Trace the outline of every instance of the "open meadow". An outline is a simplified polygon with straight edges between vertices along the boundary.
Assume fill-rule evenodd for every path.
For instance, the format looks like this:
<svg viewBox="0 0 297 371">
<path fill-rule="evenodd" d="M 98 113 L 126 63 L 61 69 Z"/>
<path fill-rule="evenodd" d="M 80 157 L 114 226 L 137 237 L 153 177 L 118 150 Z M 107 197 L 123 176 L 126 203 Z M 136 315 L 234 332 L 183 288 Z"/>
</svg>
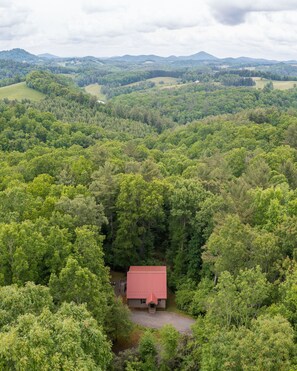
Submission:
<svg viewBox="0 0 297 371">
<path fill-rule="evenodd" d="M 297 86 L 297 81 L 279 81 L 269 80 L 264 78 L 258 77 L 254 77 L 253 80 L 254 80 L 256 84 L 255 87 L 258 89 L 263 89 L 264 87 L 268 82 L 272 81 L 274 89 L 285 90 L 291 89 Z"/>
<path fill-rule="evenodd" d="M 107 99 L 105 95 L 101 92 L 101 87 L 100 85 L 96 83 L 97 84 L 91 84 L 87 86 L 84 88 L 86 92 L 97 97 L 99 100 L 106 101 Z"/>
<path fill-rule="evenodd" d="M 33 101 L 39 101 L 45 97 L 46 96 L 42 93 L 28 87 L 27 86 L 25 82 L 20 82 L 22 83 L 19 83 L 3 87 L 0 88 L 0 99 L 2 99 L 6 98 L 11 100 L 15 100 L 29 99 Z"/>
</svg>

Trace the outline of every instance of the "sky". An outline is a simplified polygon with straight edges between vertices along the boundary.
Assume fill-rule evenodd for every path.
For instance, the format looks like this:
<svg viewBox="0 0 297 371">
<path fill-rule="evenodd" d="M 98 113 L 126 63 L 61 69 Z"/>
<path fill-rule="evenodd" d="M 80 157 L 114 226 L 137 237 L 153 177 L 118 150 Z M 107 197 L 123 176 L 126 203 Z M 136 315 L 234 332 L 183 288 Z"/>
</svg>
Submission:
<svg viewBox="0 0 297 371">
<path fill-rule="evenodd" d="M 83 56 L 90 55 L 101 57 L 129 54 L 154 54 L 163 56 L 176 55 L 190 55 L 202 50 L 220 57 L 232 57 L 245 56 L 284 60 L 297 59 L 297 0 L 147 0 L 0 0 L 0 51 L 20 47 L 35 54 L 50 53 L 60 56 Z"/>
</svg>

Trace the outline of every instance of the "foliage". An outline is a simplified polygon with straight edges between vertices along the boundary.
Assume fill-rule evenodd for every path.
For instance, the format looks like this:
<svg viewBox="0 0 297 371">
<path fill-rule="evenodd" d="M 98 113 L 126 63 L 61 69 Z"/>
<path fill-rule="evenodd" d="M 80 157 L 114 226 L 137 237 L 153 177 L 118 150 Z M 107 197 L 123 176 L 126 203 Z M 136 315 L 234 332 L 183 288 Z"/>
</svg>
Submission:
<svg viewBox="0 0 297 371">
<path fill-rule="evenodd" d="M 44 308 L 53 309 L 53 301 L 48 288 L 40 285 L 36 285 L 28 281 L 24 287 L 17 287 L 16 285 L 4 286 L 0 287 L 0 330 L 5 326 L 10 326 L 18 320 L 18 317 L 28 314 L 40 315 Z"/>
<path fill-rule="evenodd" d="M 114 244 L 114 249 L 115 265 L 122 267 L 127 267 L 133 263 L 150 258 L 154 247 L 154 237 L 152 230 L 157 231 L 160 224 L 163 218 L 163 192 L 164 186 L 159 181 L 146 182 L 141 175 L 128 175 L 123 177 L 120 186 L 120 190 L 116 206 L 118 211 L 117 215 L 119 226 Z"/>
<path fill-rule="evenodd" d="M 83 306 L 76 306 L 73 304 L 63 304 L 57 313 L 53 313 L 48 309 L 44 309 L 39 315 L 27 314 L 20 316 L 15 324 L 9 327 L 0 333 L 0 361 L 1 369 L 6 370 L 16 369 L 29 370 L 35 369 L 52 370 L 94 370 L 106 369 L 111 360 L 111 355 L 110 344 L 107 340 L 101 329 Z"/>
<path fill-rule="evenodd" d="M 248 326 L 251 320 L 252 319 L 257 317 L 265 303 L 265 302 L 269 295 L 269 290 L 270 286 L 259 267 L 248 270 L 241 270 L 235 279 L 228 271 L 223 272 L 215 289 L 214 295 L 209 299 L 207 315 L 215 322 L 221 326 L 228 327 L 235 325 L 239 326 L 241 325 Z"/>
<path fill-rule="evenodd" d="M 171 325 L 164 325 L 161 330 L 160 333 L 160 340 L 162 348 L 161 355 L 162 353 L 162 357 L 165 362 L 173 361 L 174 357 L 178 356 L 177 355 L 177 349 L 179 340 L 179 336 L 180 336 L 177 330 Z"/>
<path fill-rule="evenodd" d="M 148 358 L 157 356 L 156 341 L 152 332 L 148 330 L 143 334 L 141 338 L 138 349 L 141 358 L 145 361 Z"/>
<path fill-rule="evenodd" d="M 104 105 L 85 93 L 69 78 L 40 69 L 27 75 L 27 84 L 48 95 L 39 105 L 31 102 L 0 101 L 0 369 L 106 369 L 110 367 L 126 370 L 174 369 L 179 370 L 288 370 L 296 368 L 296 339 L 297 177 L 296 90 L 284 91 L 227 86 L 250 81 L 251 73 L 238 70 L 219 71 L 209 66 L 174 68 L 162 71 L 185 81 L 203 81 L 167 89 L 147 89 L 127 94 L 125 84 L 137 81 L 144 87 L 150 68 L 114 65 L 92 67 L 91 61 L 74 68 L 81 85 L 90 80 L 103 81 L 110 91 L 123 93 Z M 192 335 L 180 335 L 170 325 L 161 330 L 158 337 L 146 331 L 137 349 L 120 354 L 111 366 L 111 341 L 128 336 L 131 329 L 128 310 L 114 294 L 110 281 L 109 267 L 123 270 L 138 265 L 168 265 L 168 287 L 175 291 L 177 306 L 197 318 Z"/>
<path fill-rule="evenodd" d="M 281 370 L 289 370 L 293 365 L 290 361 L 294 353 L 293 331 L 289 324 L 283 317 L 279 316 L 271 318 L 263 316 L 253 321 L 250 329 L 243 327 L 222 331 L 216 328 L 210 327 L 204 329 L 208 341 L 202 342 L 201 355 L 201 370 L 268 370 L 272 371 Z"/>
<path fill-rule="evenodd" d="M 228 88 L 213 84 L 207 84 L 193 84 L 179 88 L 171 89 L 160 89 L 156 91 L 149 90 L 141 94 L 137 93 L 133 93 L 116 97 L 113 101 L 118 105 L 121 105 L 126 111 L 126 118 L 130 110 L 130 115 L 132 111 L 132 107 L 138 106 L 156 110 L 162 116 L 169 117 L 176 123 L 183 124 L 212 115 L 217 115 L 238 112 L 245 109 L 249 109 L 257 107 L 269 107 L 274 106 L 282 108 L 296 108 L 296 90 L 287 91 L 273 90 L 268 86 L 264 91 L 258 91 L 254 89 L 242 87 L 228 87 Z"/>
</svg>

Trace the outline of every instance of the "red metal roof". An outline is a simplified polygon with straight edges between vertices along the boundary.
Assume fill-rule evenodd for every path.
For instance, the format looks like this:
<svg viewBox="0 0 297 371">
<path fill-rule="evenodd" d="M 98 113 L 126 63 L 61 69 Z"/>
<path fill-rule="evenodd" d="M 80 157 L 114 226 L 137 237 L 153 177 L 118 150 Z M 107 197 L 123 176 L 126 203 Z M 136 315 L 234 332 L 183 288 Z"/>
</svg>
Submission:
<svg viewBox="0 0 297 371">
<path fill-rule="evenodd" d="M 158 300 L 154 294 L 155 293 L 150 293 L 148 297 L 146 299 L 146 304 L 149 305 L 151 303 L 153 303 L 157 305 L 158 304 Z"/>
<path fill-rule="evenodd" d="M 135 271 L 140 272 L 146 271 L 153 272 L 157 271 L 160 272 L 166 272 L 166 266 L 130 266 L 129 272 L 133 271 L 134 273 Z"/>
<path fill-rule="evenodd" d="M 158 298 L 159 299 L 167 299 L 167 275 L 166 266 L 131 266 L 127 274 L 127 299 L 144 299 L 148 300 L 152 299 L 152 302 L 156 302 Z"/>
</svg>

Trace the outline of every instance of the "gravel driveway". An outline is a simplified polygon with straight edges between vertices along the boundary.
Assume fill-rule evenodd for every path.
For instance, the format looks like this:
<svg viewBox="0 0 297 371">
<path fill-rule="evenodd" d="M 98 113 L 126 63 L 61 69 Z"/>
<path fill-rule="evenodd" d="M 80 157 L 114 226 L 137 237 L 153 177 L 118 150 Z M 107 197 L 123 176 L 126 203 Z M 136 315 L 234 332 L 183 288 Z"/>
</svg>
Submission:
<svg viewBox="0 0 297 371">
<path fill-rule="evenodd" d="M 158 311 L 154 314 L 150 314 L 146 311 L 138 310 L 131 310 L 131 320 L 135 323 L 146 327 L 155 328 L 160 328 L 166 324 L 172 324 L 178 331 L 182 333 L 190 331 L 190 327 L 195 321 L 192 319 L 175 313 L 163 311 Z"/>
</svg>

